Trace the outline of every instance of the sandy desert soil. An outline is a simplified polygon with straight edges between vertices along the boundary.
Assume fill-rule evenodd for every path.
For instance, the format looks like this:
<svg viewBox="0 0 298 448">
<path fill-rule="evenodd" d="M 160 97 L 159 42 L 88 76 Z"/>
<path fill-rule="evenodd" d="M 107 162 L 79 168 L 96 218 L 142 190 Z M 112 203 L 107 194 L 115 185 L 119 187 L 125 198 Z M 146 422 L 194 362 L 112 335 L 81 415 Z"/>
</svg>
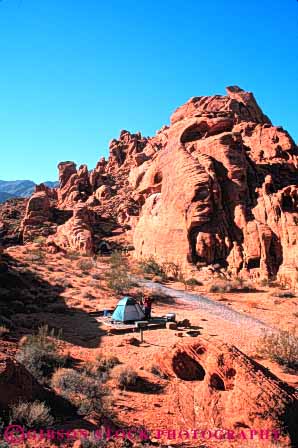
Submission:
<svg viewBox="0 0 298 448">
<path fill-rule="evenodd" d="M 21 304 L 12 317 L 17 324 L 17 330 L 10 333 L 1 343 L 1 352 L 13 356 L 17 349 L 20 338 L 36 329 L 40 325 L 46 323 L 52 328 L 61 329 L 62 335 L 59 345 L 61 351 L 67 353 L 79 364 L 92 362 L 100 355 L 116 356 L 121 363 L 113 368 L 108 383 L 110 390 L 110 401 L 118 423 L 124 427 L 132 425 L 149 429 L 154 436 L 157 430 L 163 428 L 184 428 L 184 417 L 179 408 L 179 398 L 175 389 L 171 382 L 152 373 L 156 355 L 162 351 L 168 349 L 179 341 L 188 341 L 193 338 L 186 333 L 190 329 L 180 330 L 173 330 L 162 328 L 144 332 L 144 342 L 138 345 L 132 344 L 132 338 L 140 339 L 140 334 L 134 331 L 119 334 L 115 334 L 97 318 L 98 314 L 105 309 L 113 309 L 119 299 L 108 289 L 105 279 L 105 274 L 109 268 L 108 258 L 100 257 L 95 260 L 91 269 L 87 272 L 80 267 L 80 260 L 86 260 L 86 256 L 73 258 L 59 254 L 48 254 L 39 249 L 39 256 L 31 255 L 36 252 L 36 245 L 10 247 L 7 251 L 18 271 L 29 271 L 40 280 L 40 286 L 33 292 L 41 298 L 38 304 L 32 303 L 31 312 L 24 312 Z M 278 286 L 259 286 L 255 292 L 209 293 L 207 283 L 193 288 L 186 293 L 203 295 L 218 304 L 225 304 L 223 310 L 233 310 L 252 319 L 255 325 L 236 324 L 234 312 L 232 320 L 228 317 L 230 313 L 224 311 L 222 316 L 212 313 L 212 308 L 201 307 L 199 302 L 188 301 L 173 297 L 162 297 L 154 303 L 153 316 L 161 316 L 171 312 L 176 313 L 177 320 L 190 319 L 192 330 L 196 330 L 198 335 L 210 340 L 220 340 L 236 345 L 240 350 L 257 360 L 290 385 L 298 388 L 298 374 L 284 369 L 271 361 L 257 357 L 256 348 L 260 337 L 259 330 L 262 322 L 266 326 L 277 329 L 288 329 L 294 327 L 297 322 L 298 310 L 298 297 L 288 298 L 277 297 L 279 290 Z M 127 366 L 133 367 L 143 382 L 142 391 L 125 391 L 118 389 L 117 380 L 120 370 Z M 200 444 L 173 440 L 162 446 L 190 447 L 194 446 L 209 447 L 218 446 L 217 443 L 204 441 Z M 42 303 L 42 298 L 45 291 L 57 299 L 52 303 Z M 184 290 L 184 286 L 177 282 L 168 282 L 166 287 L 178 290 Z M 65 425 L 72 427 L 80 426 L 82 422 L 65 421 Z M 95 425 L 92 419 L 87 422 L 91 428 Z M 242 443 L 241 446 L 257 446 L 252 444 L 246 445 Z M 231 446 L 222 442 L 221 446 Z"/>
</svg>

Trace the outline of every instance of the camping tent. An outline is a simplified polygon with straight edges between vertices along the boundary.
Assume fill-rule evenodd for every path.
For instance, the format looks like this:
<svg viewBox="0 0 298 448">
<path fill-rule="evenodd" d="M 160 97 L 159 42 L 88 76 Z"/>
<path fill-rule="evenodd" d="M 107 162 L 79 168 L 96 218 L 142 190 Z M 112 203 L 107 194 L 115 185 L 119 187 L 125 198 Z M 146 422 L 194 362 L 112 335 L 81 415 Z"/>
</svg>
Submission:
<svg viewBox="0 0 298 448">
<path fill-rule="evenodd" d="M 140 305 L 131 297 L 125 296 L 118 302 L 117 306 L 112 315 L 111 320 L 114 321 L 128 322 L 133 321 L 138 321 L 144 319 L 145 317 Z"/>
</svg>

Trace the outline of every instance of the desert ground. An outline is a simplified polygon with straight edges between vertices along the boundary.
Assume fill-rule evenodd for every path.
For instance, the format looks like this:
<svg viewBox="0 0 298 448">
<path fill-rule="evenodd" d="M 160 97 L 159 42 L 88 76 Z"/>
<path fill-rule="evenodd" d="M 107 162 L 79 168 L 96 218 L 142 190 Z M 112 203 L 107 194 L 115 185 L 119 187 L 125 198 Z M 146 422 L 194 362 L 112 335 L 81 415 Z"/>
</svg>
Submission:
<svg viewBox="0 0 298 448">
<path fill-rule="evenodd" d="M 100 358 L 117 358 L 120 362 L 110 370 L 106 384 L 108 388 L 108 406 L 111 413 L 110 421 L 117 422 L 118 428 L 142 427 L 150 431 L 152 446 L 199 447 L 216 447 L 218 442 L 205 440 L 195 442 L 187 440 L 170 440 L 165 436 L 160 440 L 155 436 L 161 428 L 185 428 L 185 419 L 178 403 L 183 400 L 174 384 L 158 370 L 158 357 L 179 342 L 188 343 L 202 337 L 211 343 L 216 341 L 234 345 L 240 350 L 265 367 L 290 386 L 298 389 L 298 375 L 296 371 L 284 367 L 258 354 L 263 329 L 289 330 L 296 326 L 298 311 L 298 298 L 295 293 L 285 295 L 286 290 L 276 284 L 256 285 L 252 290 L 231 292 L 209 292 L 216 281 L 211 278 L 197 285 L 188 286 L 178 281 L 164 281 L 162 286 L 194 295 L 195 301 L 172 297 L 158 291 L 154 293 L 153 317 L 163 316 L 168 313 L 175 313 L 177 322 L 188 319 L 191 325 L 186 328 L 159 328 L 145 331 L 142 343 L 139 331 L 133 328 L 118 332 L 104 323 L 99 317 L 104 310 L 113 310 L 122 294 L 118 295 L 107 286 L 108 273 L 110 269 L 109 256 L 83 257 L 77 254 L 48 254 L 39 243 L 7 248 L 5 256 L 11 269 L 19 275 L 31 275 L 31 291 L 20 290 L 20 295 L 11 301 L 13 326 L 10 332 L 3 334 L 1 340 L 1 351 L 6 356 L 13 357 L 22 343 L 22 339 L 45 324 L 60 334 L 57 343 L 59 351 L 70 358 L 72 365 L 83 367 L 93 365 Z M 97 428 L 98 422 L 92 414 L 87 417 L 77 417 L 71 416 L 63 418 L 63 428 Z M 122 390 L 119 386 L 119 374 L 126 368 L 133 369 L 138 378 L 139 386 L 132 390 Z M 210 299 L 215 303 L 223 304 L 223 312 L 213 314 L 211 309 L 202 307 L 197 298 L 201 295 Z M 144 285 L 134 286 L 126 292 L 136 298 L 152 293 Z M 133 255 L 125 255 L 133 275 L 142 278 Z M 243 441 L 241 445 L 230 441 L 221 441 L 221 446 L 257 446 L 254 441 Z M 251 326 L 241 323 L 242 316 L 252 318 Z M 27 441 L 27 446 L 36 446 L 36 441 Z M 230 319 L 230 310 L 238 312 Z M 63 446 L 72 446 L 72 442 L 66 441 Z M 114 445 L 97 445 L 102 446 L 118 446 L 114 440 Z"/>
</svg>

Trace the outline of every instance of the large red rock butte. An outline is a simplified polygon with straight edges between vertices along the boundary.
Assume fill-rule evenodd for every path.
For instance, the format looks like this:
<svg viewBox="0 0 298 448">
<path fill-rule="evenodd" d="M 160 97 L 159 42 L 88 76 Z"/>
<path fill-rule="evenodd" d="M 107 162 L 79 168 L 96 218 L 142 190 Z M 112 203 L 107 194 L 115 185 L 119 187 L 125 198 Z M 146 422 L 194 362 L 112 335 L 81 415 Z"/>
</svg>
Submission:
<svg viewBox="0 0 298 448">
<path fill-rule="evenodd" d="M 85 164 L 77 169 L 73 161 L 58 164 L 60 187 L 54 191 L 42 187 L 30 198 L 21 228 L 24 241 L 33 237 L 41 226 L 44 235 L 50 234 L 49 245 L 57 250 L 77 250 L 83 253 L 96 252 L 102 239 L 108 236 L 111 229 L 117 226 L 131 238 L 138 260 L 152 256 L 159 262 L 174 262 L 190 275 L 207 266 L 215 266 L 228 276 L 265 277 L 277 277 L 286 282 L 296 282 L 298 270 L 298 252 L 296 246 L 298 235 L 298 148 L 288 133 L 281 127 L 273 126 L 268 118 L 261 110 L 252 94 L 235 86 L 227 88 L 227 94 L 192 98 L 173 113 L 169 127 L 165 126 L 151 138 L 143 138 L 140 133 L 132 134 L 126 130 L 121 131 L 119 139 L 111 141 L 109 160 L 101 159 L 91 172 Z"/>
</svg>

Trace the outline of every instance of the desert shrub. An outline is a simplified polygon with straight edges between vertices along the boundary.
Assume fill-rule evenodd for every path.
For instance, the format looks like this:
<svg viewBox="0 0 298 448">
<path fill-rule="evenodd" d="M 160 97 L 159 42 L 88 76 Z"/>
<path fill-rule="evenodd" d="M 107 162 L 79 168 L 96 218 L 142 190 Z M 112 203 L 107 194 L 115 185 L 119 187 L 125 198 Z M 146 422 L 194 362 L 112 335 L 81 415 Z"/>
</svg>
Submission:
<svg viewBox="0 0 298 448">
<path fill-rule="evenodd" d="M 266 278 L 263 278 L 258 281 L 259 285 L 265 287 L 270 286 L 271 283 L 270 279 Z"/>
<path fill-rule="evenodd" d="M 111 357 L 100 357 L 102 356 L 95 358 L 95 361 L 91 361 L 85 364 L 84 369 L 85 373 L 90 376 L 95 378 L 96 380 L 100 380 L 101 382 L 105 382 L 108 380 L 110 371 L 115 367 L 115 366 L 120 364 L 120 362 L 118 358 L 113 356 Z"/>
<path fill-rule="evenodd" d="M 267 332 L 261 337 L 257 347 L 257 354 L 268 358 L 273 361 L 274 361 L 283 366 L 290 368 L 297 369 L 298 367 L 298 338 L 295 332 L 293 333 L 286 331 L 281 331 L 277 333 Z"/>
<path fill-rule="evenodd" d="M 255 291 L 255 288 L 249 282 L 245 281 L 241 278 L 236 278 L 236 279 L 232 281 L 226 280 L 220 280 L 217 282 L 213 282 L 209 287 L 208 291 L 212 293 L 217 293 L 234 292 L 241 291 L 246 292 Z"/>
<path fill-rule="evenodd" d="M 163 276 L 167 278 L 176 279 L 174 280 L 179 280 L 179 279 L 181 275 L 181 270 L 180 266 L 173 262 L 163 262 L 161 266 L 161 271 L 163 272 Z"/>
<path fill-rule="evenodd" d="M 274 292 L 274 296 L 281 298 L 292 298 L 296 297 L 295 293 L 291 291 L 287 290 L 283 290 L 285 291 L 279 291 L 275 293 Z"/>
<path fill-rule="evenodd" d="M 162 266 L 161 265 L 157 263 L 153 257 L 149 257 L 148 259 L 145 259 L 140 262 L 139 265 L 143 273 L 161 277 L 163 278 L 167 275 L 166 274 Z"/>
<path fill-rule="evenodd" d="M 4 326 L 0 326 L 0 337 L 2 337 L 9 333 L 10 330 L 6 327 Z"/>
<path fill-rule="evenodd" d="M 42 236 L 38 236 L 34 238 L 33 241 L 36 244 L 40 245 L 44 245 L 46 241 L 46 238 Z"/>
<path fill-rule="evenodd" d="M 53 329 L 50 333 L 48 326 L 43 326 L 38 329 L 38 334 L 27 336 L 16 357 L 17 360 L 26 367 L 26 368 L 39 382 L 43 383 L 47 382 L 54 370 L 66 364 L 68 358 L 59 354 L 54 339 L 55 337 Z"/>
<path fill-rule="evenodd" d="M 96 363 L 96 367 L 97 371 L 102 372 L 107 372 L 111 370 L 115 366 L 120 364 L 120 362 L 118 358 L 114 356 L 110 356 L 112 357 L 106 357 L 100 358 L 102 357 L 97 358 Z"/>
<path fill-rule="evenodd" d="M 93 279 L 96 280 L 102 280 L 103 278 L 102 274 L 98 273 L 94 273 L 92 276 Z"/>
<path fill-rule="evenodd" d="M 85 258 L 87 259 L 80 259 L 77 263 L 77 267 L 85 273 L 89 273 L 90 270 L 94 267 L 94 263 L 92 259 Z"/>
<path fill-rule="evenodd" d="M 185 279 L 185 284 L 189 286 L 200 286 L 203 284 L 196 279 L 194 278 L 190 278 L 186 280 Z"/>
<path fill-rule="evenodd" d="M 73 369 L 58 369 L 53 375 L 51 383 L 52 387 L 60 390 L 61 395 L 67 399 L 77 407 L 80 414 L 85 415 L 89 414 L 94 411 L 100 413 L 105 409 L 106 402 L 103 398 L 107 396 L 107 390 L 103 385 L 101 381 L 97 380 L 86 371 L 77 371 Z"/>
<path fill-rule="evenodd" d="M 221 282 L 215 282 L 210 285 L 208 291 L 212 293 L 217 293 L 230 292 L 231 290 L 231 285 L 229 282 L 223 281 L 219 281 Z"/>
<path fill-rule="evenodd" d="M 138 375 L 133 369 L 129 368 L 125 368 L 119 373 L 118 380 L 118 385 L 120 389 L 128 390 L 133 389 L 134 389 L 137 384 L 138 379 L 139 377 Z"/>
<path fill-rule="evenodd" d="M 102 448 L 106 446 L 106 442 L 105 440 L 101 440 L 100 437 L 96 437 L 96 435 L 94 434 L 92 434 L 87 437 L 82 437 L 80 440 L 80 447 L 83 448 Z"/>
<path fill-rule="evenodd" d="M 128 262 L 125 256 L 118 251 L 117 252 L 113 252 L 110 258 L 110 269 L 107 275 L 107 284 L 109 288 L 113 290 L 117 294 L 122 294 L 129 289 L 133 287 L 133 283 L 129 275 L 129 269 Z"/>
<path fill-rule="evenodd" d="M 32 402 L 21 402 L 17 404 L 12 406 L 10 415 L 12 423 L 23 425 L 28 428 L 36 428 L 50 426 L 54 423 L 54 420 L 50 413 L 50 409 L 46 405 L 45 403 L 38 401 Z"/>
</svg>

